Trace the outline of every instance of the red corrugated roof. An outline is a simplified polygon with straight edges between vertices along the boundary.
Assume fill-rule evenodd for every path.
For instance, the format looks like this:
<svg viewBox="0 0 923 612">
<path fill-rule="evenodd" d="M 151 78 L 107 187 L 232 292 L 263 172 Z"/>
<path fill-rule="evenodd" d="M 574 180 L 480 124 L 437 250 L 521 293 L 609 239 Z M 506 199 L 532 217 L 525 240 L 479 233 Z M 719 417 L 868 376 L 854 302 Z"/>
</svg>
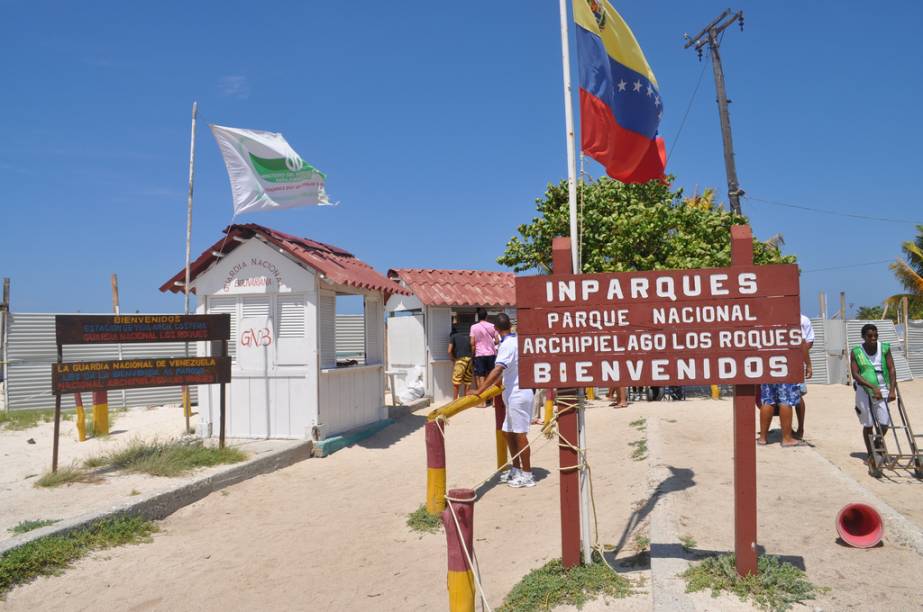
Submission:
<svg viewBox="0 0 923 612">
<path fill-rule="evenodd" d="M 250 239 L 259 234 L 269 243 L 281 248 L 295 259 L 325 275 L 328 280 L 334 283 L 357 288 L 383 292 L 388 295 L 397 293 L 411 294 L 396 282 L 376 272 L 372 267 L 358 259 L 352 254 L 342 248 L 305 238 L 301 238 L 262 226 L 255 224 L 235 224 L 224 229 L 226 236 L 205 250 L 190 266 L 190 275 L 193 280 L 219 258 L 213 252 L 229 253 L 242 244 L 234 238 Z M 160 291 L 182 292 L 182 282 L 186 274 L 184 268 L 160 287 Z"/>
<path fill-rule="evenodd" d="M 513 273 L 470 270 L 404 269 L 393 269 L 388 272 L 389 277 L 401 279 L 425 305 L 444 306 L 483 306 L 506 307 L 515 305 L 515 277 Z"/>
</svg>

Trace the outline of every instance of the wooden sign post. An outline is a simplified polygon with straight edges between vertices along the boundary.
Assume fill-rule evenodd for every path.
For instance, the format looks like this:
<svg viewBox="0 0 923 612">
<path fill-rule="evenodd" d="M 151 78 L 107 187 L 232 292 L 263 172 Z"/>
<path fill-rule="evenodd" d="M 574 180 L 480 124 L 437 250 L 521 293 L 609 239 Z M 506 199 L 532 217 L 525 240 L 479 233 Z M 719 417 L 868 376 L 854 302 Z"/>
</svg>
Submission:
<svg viewBox="0 0 923 612">
<path fill-rule="evenodd" d="M 748 226 L 734 226 L 731 232 L 732 266 L 726 268 L 649 271 L 599 274 L 566 274 L 567 239 L 553 240 L 554 274 L 516 278 L 520 385 L 525 388 L 567 389 L 584 387 L 716 385 L 735 384 L 734 417 L 735 545 L 738 572 L 742 575 L 756 573 L 755 384 L 794 383 L 803 381 L 803 360 L 797 266 L 789 264 L 753 266 L 752 234 Z M 576 468 L 580 457 L 562 441 L 576 442 L 576 415 L 568 411 L 558 420 L 562 443 L 560 454 L 561 470 L 562 554 L 564 565 L 579 562 L 579 517 Z"/>
<path fill-rule="evenodd" d="M 565 440 L 571 445 L 578 444 L 578 426 L 576 404 L 576 388 L 558 389 L 556 395 L 559 400 L 567 397 L 575 407 L 559 413 L 558 423 L 559 441 L 559 490 L 561 514 L 562 564 L 566 569 L 581 564 L 581 539 L 579 473 L 580 458 L 577 452 L 567 444 Z M 565 237 L 554 237 L 553 242 L 553 269 L 556 274 L 568 274 L 572 273 L 571 240 Z M 517 333 L 522 332 L 522 327 L 517 323 Z M 517 305 L 521 303 L 518 296 L 518 282 L 517 285 Z"/>
<path fill-rule="evenodd" d="M 756 478 L 756 445 L 754 437 L 756 422 L 755 398 L 758 388 L 755 384 L 735 385 L 733 408 L 735 527 L 735 558 L 738 575 L 743 576 L 757 573 L 757 501 Z M 753 262 L 752 234 L 749 226 L 732 226 L 731 231 L 731 253 L 732 267 L 752 266 Z M 799 374 L 803 372 L 803 365 L 799 364 L 797 370 Z"/>
<path fill-rule="evenodd" d="M 230 314 L 204 315 L 136 315 L 59 315 L 55 317 L 57 352 L 57 361 L 52 367 L 52 386 L 55 397 L 55 411 L 52 470 L 57 471 L 62 393 L 197 384 L 220 384 L 220 426 L 219 447 L 224 448 L 225 414 L 225 384 L 231 381 L 231 361 L 227 354 L 227 343 L 230 336 Z M 81 362 L 63 362 L 63 344 L 80 344 L 145 343 L 220 340 L 220 355 L 207 357 L 151 358 Z"/>
</svg>

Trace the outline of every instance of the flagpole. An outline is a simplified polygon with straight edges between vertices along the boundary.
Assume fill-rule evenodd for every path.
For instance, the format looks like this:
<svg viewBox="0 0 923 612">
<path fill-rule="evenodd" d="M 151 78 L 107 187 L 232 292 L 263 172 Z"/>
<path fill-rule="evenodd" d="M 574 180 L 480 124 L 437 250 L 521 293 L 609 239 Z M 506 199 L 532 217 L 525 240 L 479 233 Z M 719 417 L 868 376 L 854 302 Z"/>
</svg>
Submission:
<svg viewBox="0 0 923 612">
<path fill-rule="evenodd" d="M 188 188 L 187 209 L 187 218 L 185 248 L 184 308 L 184 313 L 189 315 L 190 267 L 190 255 L 193 196 L 196 128 L 197 108 L 197 102 L 194 101 L 192 107 L 191 133 Z M 185 417 L 186 433 L 190 432 L 191 399 L 188 386 L 182 386 L 182 393 L 183 409 Z M 189 343 L 185 342 L 185 355 L 189 357 Z"/>
<path fill-rule="evenodd" d="M 567 13 L 567 0 L 559 0 L 565 116 L 568 172 L 568 198 L 572 269 L 575 274 L 582 274 L 582 263 L 579 256 L 580 248 L 578 231 L 576 165 L 576 153 L 569 52 L 569 21 Z M 581 548 L 584 564 L 592 564 L 589 525 L 589 486 L 586 465 L 586 441 L 584 389 L 580 388 L 577 392 L 578 445 L 581 450 L 578 455 L 579 474 Z"/>
<path fill-rule="evenodd" d="M 567 0 L 559 0 L 561 36 L 566 134 L 568 175 L 568 194 L 572 264 L 574 273 L 581 273 L 580 264 L 578 260 L 577 209 L 576 176 L 576 153 L 570 69 L 567 5 Z"/>
</svg>

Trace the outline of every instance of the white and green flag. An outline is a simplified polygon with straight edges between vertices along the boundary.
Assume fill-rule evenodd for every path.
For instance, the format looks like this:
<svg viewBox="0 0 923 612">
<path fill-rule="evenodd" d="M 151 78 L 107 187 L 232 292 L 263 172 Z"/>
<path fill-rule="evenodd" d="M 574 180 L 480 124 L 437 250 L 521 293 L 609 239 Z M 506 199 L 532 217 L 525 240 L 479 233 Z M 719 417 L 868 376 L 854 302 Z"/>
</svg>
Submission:
<svg viewBox="0 0 923 612">
<path fill-rule="evenodd" d="M 325 175 L 302 159 L 280 133 L 210 125 L 212 132 L 219 146 L 229 174 L 235 214 L 253 211 L 329 204 L 325 189 Z"/>
</svg>

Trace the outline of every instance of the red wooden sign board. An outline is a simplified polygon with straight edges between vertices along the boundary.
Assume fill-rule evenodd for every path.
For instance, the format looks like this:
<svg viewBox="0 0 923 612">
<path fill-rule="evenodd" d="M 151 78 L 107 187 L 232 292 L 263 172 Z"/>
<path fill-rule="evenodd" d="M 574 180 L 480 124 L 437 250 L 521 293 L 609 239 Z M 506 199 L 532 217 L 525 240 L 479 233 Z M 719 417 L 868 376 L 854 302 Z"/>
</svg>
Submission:
<svg viewBox="0 0 923 612">
<path fill-rule="evenodd" d="M 735 384 L 733 411 L 735 540 L 736 569 L 740 576 L 757 573 L 756 532 L 755 397 L 759 383 L 799 382 L 803 379 L 804 353 L 800 330 L 798 271 L 795 265 L 753 266 L 752 235 L 749 225 L 731 227 L 731 268 L 580 275 L 570 274 L 570 239 L 555 238 L 553 244 L 554 275 L 516 278 L 521 387 L 559 388 L 642 385 Z M 577 453 L 564 443 L 559 445 L 562 560 L 565 567 L 576 565 L 580 559 L 579 490 L 577 480 Z M 576 412 L 567 410 L 558 420 L 560 435 L 574 441 L 577 435 Z"/>
<path fill-rule="evenodd" d="M 577 275 L 561 274 L 516 278 L 521 386 L 531 388 L 573 386 L 742 384 L 802 381 L 803 363 L 797 266 L 791 265 L 750 266 L 732 268 Z"/>
</svg>

